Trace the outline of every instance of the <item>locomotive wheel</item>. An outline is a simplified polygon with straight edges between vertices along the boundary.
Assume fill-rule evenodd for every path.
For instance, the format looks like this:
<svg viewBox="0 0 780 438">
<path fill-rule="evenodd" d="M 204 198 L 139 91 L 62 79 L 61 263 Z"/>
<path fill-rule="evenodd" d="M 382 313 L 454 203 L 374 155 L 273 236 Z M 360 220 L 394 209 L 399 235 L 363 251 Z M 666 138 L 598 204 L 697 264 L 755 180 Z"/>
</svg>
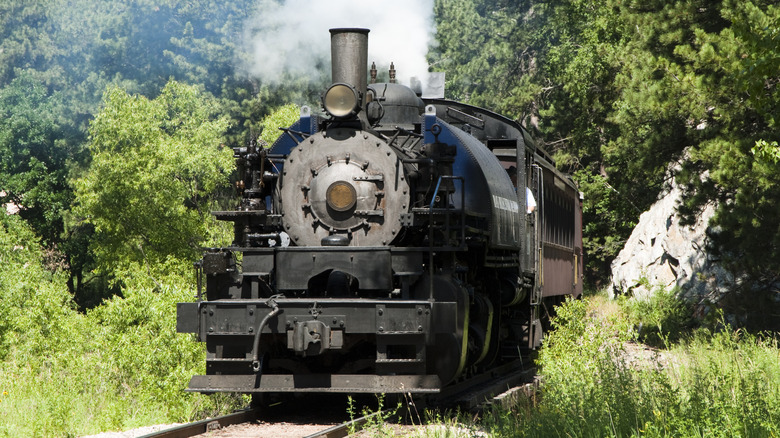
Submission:
<svg viewBox="0 0 780 438">
<path fill-rule="evenodd" d="M 430 373 L 439 375 L 443 386 L 461 375 L 465 367 L 468 353 L 467 349 L 469 316 L 469 298 L 468 291 L 455 279 L 448 275 L 435 275 L 433 283 L 435 301 L 457 302 L 457 314 L 454 319 L 456 324 L 455 330 L 450 333 L 437 333 L 433 344 L 428 346 L 426 354 L 428 361 L 428 369 Z M 415 291 L 415 296 L 428 298 L 429 294 L 430 278 L 427 274 L 422 276 Z"/>
</svg>

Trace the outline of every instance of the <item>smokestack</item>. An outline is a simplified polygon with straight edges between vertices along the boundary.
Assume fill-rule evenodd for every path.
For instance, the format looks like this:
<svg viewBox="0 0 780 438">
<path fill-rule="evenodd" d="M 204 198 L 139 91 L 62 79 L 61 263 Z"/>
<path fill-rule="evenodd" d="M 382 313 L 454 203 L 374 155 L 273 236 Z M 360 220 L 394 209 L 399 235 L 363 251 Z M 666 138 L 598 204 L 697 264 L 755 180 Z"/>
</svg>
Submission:
<svg viewBox="0 0 780 438">
<path fill-rule="evenodd" d="M 363 106 L 365 106 L 365 98 L 367 89 L 368 34 L 370 29 L 354 28 L 330 29 L 331 37 L 332 83 L 345 83 L 351 85 L 360 92 L 363 99 Z"/>
</svg>

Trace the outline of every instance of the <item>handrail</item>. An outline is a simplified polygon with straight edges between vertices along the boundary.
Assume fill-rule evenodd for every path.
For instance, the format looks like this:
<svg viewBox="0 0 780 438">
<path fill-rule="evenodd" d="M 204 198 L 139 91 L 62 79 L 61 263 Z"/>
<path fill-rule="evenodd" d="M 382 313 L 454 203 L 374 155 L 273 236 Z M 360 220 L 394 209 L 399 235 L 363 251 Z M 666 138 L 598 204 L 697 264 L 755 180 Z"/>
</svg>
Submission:
<svg viewBox="0 0 780 438">
<path fill-rule="evenodd" d="M 433 253 L 433 220 L 434 204 L 443 180 L 461 180 L 461 207 L 460 211 L 461 215 L 460 223 L 461 233 L 460 246 L 465 245 L 465 179 L 463 176 L 445 175 L 440 175 L 439 177 L 429 205 L 429 275 L 430 279 L 429 298 L 433 302 L 433 278 L 434 274 Z M 445 202 L 445 235 L 450 231 L 450 225 L 449 202 Z"/>
</svg>

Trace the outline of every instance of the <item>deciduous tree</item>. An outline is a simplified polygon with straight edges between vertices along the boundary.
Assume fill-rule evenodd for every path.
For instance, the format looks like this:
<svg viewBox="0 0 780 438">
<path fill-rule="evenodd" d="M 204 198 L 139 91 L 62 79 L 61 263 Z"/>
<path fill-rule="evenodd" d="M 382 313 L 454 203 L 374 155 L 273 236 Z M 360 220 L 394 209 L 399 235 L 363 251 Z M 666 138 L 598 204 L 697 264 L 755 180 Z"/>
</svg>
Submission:
<svg viewBox="0 0 780 438">
<path fill-rule="evenodd" d="M 74 137 L 78 137 L 61 118 L 62 102 L 60 93 L 49 93 L 48 88 L 27 72 L 23 72 L 6 87 L 0 90 L 0 191 L 0 204 L 12 203 L 20 207 L 20 214 L 44 240 L 45 244 L 52 245 L 58 241 L 63 230 L 62 214 L 69 208 L 72 197 L 67 181 L 67 162 L 73 158 L 75 146 Z"/>
<path fill-rule="evenodd" d="M 233 168 L 232 150 L 223 146 L 221 142 L 228 121 L 217 113 L 219 108 L 215 101 L 196 87 L 171 81 L 153 101 L 112 87 L 104 96 L 104 107 L 91 124 L 89 149 L 92 155 L 92 162 L 86 174 L 74 182 L 76 197 L 75 213 L 96 228 L 91 244 L 100 272 L 118 277 L 132 265 L 143 265 L 153 274 L 157 265 L 172 259 L 191 262 L 197 256 L 201 244 L 208 238 L 215 221 L 210 214 L 211 196 L 218 187 L 227 185 L 229 175 Z"/>
</svg>

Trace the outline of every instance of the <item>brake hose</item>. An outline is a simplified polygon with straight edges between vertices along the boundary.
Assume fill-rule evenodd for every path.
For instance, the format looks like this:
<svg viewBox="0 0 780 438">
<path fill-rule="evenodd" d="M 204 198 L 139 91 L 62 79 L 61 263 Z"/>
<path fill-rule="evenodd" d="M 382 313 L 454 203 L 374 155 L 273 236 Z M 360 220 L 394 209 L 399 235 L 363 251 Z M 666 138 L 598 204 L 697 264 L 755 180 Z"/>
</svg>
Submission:
<svg viewBox="0 0 780 438">
<path fill-rule="evenodd" d="M 258 326 L 255 334 L 252 352 L 253 352 L 252 361 L 252 367 L 255 373 L 260 371 L 261 367 L 261 363 L 259 359 L 259 348 L 260 336 L 263 329 L 268 323 L 269 320 L 281 312 L 276 300 L 280 296 L 273 296 L 267 300 L 265 304 L 272 309 L 262 320 Z"/>
</svg>

